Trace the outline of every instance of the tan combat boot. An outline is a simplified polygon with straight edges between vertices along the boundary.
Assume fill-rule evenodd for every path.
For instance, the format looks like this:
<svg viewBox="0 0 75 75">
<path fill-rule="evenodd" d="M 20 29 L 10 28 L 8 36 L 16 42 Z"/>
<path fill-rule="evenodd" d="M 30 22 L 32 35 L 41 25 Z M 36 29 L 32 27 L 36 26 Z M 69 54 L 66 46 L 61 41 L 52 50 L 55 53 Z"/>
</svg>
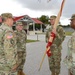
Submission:
<svg viewBox="0 0 75 75">
<path fill-rule="evenodd" d="M 17 73 L 17 75 L 21 75 L 20 69 Z"/>
<path fill-rule="evenodd" d="M 59 75 L 59 73 L 55 73 L 55 75 Z"/>
<path fill-rule="evenodd" d="M 25 75 L 23 71 L 24 70 L 19 70 L 17 74 L 18 75 Z"/>
<path fill-rule="evenodd" d="M 21 75 L 25 75 L 22 69 L 21 71 Z"/>
<path fill-rule="evenodd" d="M 69 75 L 73 75 L 70 71 Z"/>
<path fill-rule="evenodd" d="M 53 75 L 55 75 L 55 73 L 50 74 Z"/>
<path fill-rule="evenodd" d="M 53 70 L 51 75 L 55 75 L 55 70 L 54 72 Z"/>
</svg>

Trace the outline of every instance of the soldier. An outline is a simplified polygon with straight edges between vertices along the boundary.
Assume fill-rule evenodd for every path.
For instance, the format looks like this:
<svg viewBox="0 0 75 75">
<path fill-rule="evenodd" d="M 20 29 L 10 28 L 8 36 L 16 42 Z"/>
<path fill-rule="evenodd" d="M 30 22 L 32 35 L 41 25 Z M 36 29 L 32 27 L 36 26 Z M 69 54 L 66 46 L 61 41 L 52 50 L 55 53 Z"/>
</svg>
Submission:
<svg viewBox="0 0 75 75">
<path fill-rule="evenodd" d="M 17 44 L 18 50 L 17 48 L 18 52 L 17 50 L 18 54 L 18 61 L 20 64 L 20 66 L 18 68 L 18 75 L 26 75 L 23 73 L 23 69 L 26 58 L 26 41 L 27 37 L 26 33 L 23 29 L 23 25 L 22 22 L 17 22 L 16 24 L 16 28 L 15 32 L 17 37 Z"/>
<path fill-rule="evenodd" d="M 61 55 L 62 45 L 61 47 L 63 40 L 64 42 L 65 34 L 65 33 L 62 27 L 58 25 L 57 27 L 55 37 L 56 35 L 55 39 L 54 39 L 52 44 L 50 48 L 51 52 L 51 57 L 48 53 L 47 51 L 47 53 L 49 62 L 49 67 L 51 71 L 51 75 L 59 75 L 60 73 L 60 65 L 61 59 Z M 49 29 L 46 34 L 46 42 L 48 42 L 48 40 L 52 30 L 53 30 L 53 26 L 55 22 L 56 16 L 54 15 L 53 14 L 50 18 L 51 27 Z"/>
<path fill-rule="evenodd" d="M 66 58 L 64 60 L 65 65 L 68 67 L 69 71 L 69 75 L 75 75 L 75 32 L 74 30 L 71 38 L 69 39 L 68 44 L 68 52 Z M 73 14 L 70 20 L 72 21 L 70 22 L 71 28 L 73 28 L 75 30 L 75 14 Z"/>
<path fill-rule="evenodd" d="M 11 13 L 4 13 L 2 14 L 1 15 L 2 21 L 2 25 L 0 27 L 0 75 L 16 75 L 17 74 L 16 70 L 19 65 L 17 62 L 17 55 L 16 57 L 17 51 L 16 40 L 16 36 L 13 31 L 12 29 L 13 21 L 13 17 Z"/>
</svg>

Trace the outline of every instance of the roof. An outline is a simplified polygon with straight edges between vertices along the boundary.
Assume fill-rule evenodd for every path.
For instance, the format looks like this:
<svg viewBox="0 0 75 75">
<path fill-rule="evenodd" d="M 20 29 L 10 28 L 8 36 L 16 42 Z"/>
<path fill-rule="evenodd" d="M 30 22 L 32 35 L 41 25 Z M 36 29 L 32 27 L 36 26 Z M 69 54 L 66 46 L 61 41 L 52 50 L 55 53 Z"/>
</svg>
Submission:
<svg viewBox="0 0 75 75">
<path fill-rule="evenodd" d="M 21 16 L 17 17 L 14 17 L 14 20 L 15 22 L 23 18 L 25 16 Z"/>
<path fill-rule="evenodd" d="M 35 18 L 32 18 L 33 21 L 38 24 L 42 24 L 44 23 L 39 20 Z"/>
<path fill-rule="evenodd" d="M 27 15 L 24 15 L 16 17 L 14 15 L 14 20 L 15 22 L 19 20 L 25 18 L 23 17 L 28 16 L 34 23 L 39 24 L 43 24 L 43 22 L 42 22 L 36 18 L 32 18 Z M 0 18 L 0 24 L 2 21 L 1 16 Z"/>
<path fill-rule="evenodd" d="M 14 20 L 15 22 L 25 17 L 26 16 L 28 16 L 30 18 L 28 15 L 24 15 L 22 16 L 14 17 Z M 43 24 L 43 22 L 42 22 L 36 18 L 31 18 L 31 20 L 35 22 L 37 24 Z"/>
</svg>

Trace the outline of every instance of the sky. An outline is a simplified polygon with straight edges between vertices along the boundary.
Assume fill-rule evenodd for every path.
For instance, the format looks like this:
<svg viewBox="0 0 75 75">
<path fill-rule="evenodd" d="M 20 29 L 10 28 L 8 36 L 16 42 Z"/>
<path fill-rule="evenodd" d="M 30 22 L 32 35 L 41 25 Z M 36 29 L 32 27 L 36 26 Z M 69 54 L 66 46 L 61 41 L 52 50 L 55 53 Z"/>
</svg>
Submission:
<svg viewBox="0 0 75 75">
<path fill-rule="evenodd" d="M 18 16 L 27 15 L 33 18 L 41 17 L 43 15 L 49 16 L 50 17 L 52 15 L 57 15 L 59 11 L 62 0 L 50 0 L 48 3 L 48 0 L 1 0 L 0 3 L 0 15 L 3 13 L 9 12 L 13 14 L 13 16 Z M 73 13 L 74 15 L 75 11 L 75 0 L 66 0 L 63 10 L 62 15 L 60 19 L 60 21 L 62 25 L 66 25 L 70 24 L 70 20 L 69 20 L 71 17 Z"/>
</svg>

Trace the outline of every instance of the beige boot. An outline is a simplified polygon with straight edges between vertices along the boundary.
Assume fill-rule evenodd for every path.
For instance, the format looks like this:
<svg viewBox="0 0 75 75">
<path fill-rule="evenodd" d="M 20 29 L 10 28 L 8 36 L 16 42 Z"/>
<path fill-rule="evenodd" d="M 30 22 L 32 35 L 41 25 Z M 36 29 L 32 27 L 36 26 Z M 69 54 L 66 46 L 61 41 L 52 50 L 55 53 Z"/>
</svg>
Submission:
<svg viewBox="0 0 75 75">
<path fill-rule="evenodd" d="M 17 75 L 21 75 L 21 71 L 19 70 L 17 73 Z"/>
<path fill-rule="evenodd" d="M 59 73 L 55 73 L 55 75 L 59 75 Z"/>
<path fill-rule="evenodd" d="M 51 75 L 55 75 L 55 74 L 54 70 Z"/>
<path fill-rule="evenodd" d="M 73 75 L 70 71 L 69 74 L 69 75 Z"/>
<path fill-rule="evenodd" d="M 53 75 L 55 75 L 55 73 L 50 74 Z"/>
<path fill-rule="evenodd" d="M 25 75 L 23 71 L 21 71 L 21 75 Z"/>
<path fill-rule="evenodd" d="M 24 70 L 19 70 L 17 74 L 18 75 L 25 75 L 23 71 Z"/>
</svg>

